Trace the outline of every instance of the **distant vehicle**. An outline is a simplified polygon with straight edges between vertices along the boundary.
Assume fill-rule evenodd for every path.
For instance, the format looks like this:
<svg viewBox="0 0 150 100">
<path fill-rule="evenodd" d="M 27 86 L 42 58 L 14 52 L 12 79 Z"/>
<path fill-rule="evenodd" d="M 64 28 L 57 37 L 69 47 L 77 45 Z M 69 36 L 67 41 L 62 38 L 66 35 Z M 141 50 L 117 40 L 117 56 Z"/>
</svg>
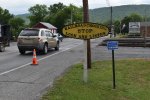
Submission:
<svg viewBox="0 0 150 100">
<path fill-rule="evenodd" d="M 22 30 L 18 37 L 17 45 L 19 50 L 20 54 L 25 54 L 26 51 L 33 51 L 33 49 L 35 49 L 44 53 L 45 55 L 48 51 L 48 49 L 53 48 L 55 48 L 55 50 L 59 50 L 59 40 L 56 35 L 53 35 L 50 30 L 42 28 L 29 28 Z"/>
<path fill-rule="evenodd" d="M 5 51 L 5 47 L 9 46 L 11 34 L 10 31 L 10 25 L 0 25 L 0 52 L 4 52 Z"/>
<path fill-rule="evenodd" d="M 63 39 L 63 36 L 62 35 L 58 33 L 54 33 L 54 36 L 55 34 L 58 38 L 60 42 L 61 41 L 62 43 Z"/>
</svg>

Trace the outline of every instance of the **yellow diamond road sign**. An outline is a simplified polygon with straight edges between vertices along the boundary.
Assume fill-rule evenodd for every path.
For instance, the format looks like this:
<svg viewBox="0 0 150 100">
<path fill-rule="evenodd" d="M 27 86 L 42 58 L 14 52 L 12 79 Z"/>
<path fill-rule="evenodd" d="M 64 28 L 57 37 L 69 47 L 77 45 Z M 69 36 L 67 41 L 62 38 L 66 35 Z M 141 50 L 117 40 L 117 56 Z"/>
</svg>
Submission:
<svg viewBox="0 0 150 100">
<path fill-rule="evenodd" d="M 107 35 L 108 33 L 108 28 L 105 26 L 100 24 L 94 23 L 78 23 L 74 24 L 68 25 L 63 28 L 63 34 L 68 37 L 72 38 L 81 39 L 92 39 L 102 37 Z"/>
</svg>

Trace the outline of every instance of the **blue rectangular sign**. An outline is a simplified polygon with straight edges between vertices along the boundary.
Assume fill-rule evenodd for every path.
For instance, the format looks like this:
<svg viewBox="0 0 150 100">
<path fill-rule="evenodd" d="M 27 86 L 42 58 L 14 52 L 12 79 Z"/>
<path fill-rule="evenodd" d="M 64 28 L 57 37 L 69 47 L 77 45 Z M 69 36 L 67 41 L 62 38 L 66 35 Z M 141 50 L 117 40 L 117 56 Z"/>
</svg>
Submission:
<svg viewBox="0 0 150 100">
<path fill-rule="evenodd" d="M 107 45 L 108 50 L 111 50 L 118 49 L 118 41 L 109 41 L 108 40 Z"/>
</svg>

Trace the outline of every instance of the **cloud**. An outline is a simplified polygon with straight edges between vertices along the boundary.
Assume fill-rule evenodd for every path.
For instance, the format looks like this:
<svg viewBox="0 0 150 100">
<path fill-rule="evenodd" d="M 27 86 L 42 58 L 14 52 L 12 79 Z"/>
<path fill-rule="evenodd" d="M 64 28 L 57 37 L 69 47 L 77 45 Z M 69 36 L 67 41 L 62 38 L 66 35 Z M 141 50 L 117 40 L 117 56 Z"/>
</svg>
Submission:
<svg viewBox="0 0 150 100">
<path fill-rule="evenodd" d="M 16 14 L 20 14 L 27 13 L 29 8 L 37 4 L 43 4 L 48 5 L 46 6 L 53 5 L 55 3 L 61 2 L 62 3 L 65 5 L 73 4 L 79 7 L 81 7 L 83 5 L 82 2 L 84 0 L 1 0 L 0 5 L 2 8 L 7 9 L 11 12 L 10 13 Z M 108 0 L 111 6 L 127 5 L 128 4 L 150 4 L 150 0 Z M 106 0 L 88 0 L 90 10 L 91 9 L 95 8 L 108 7 L 108 3 L 107 5 Z"/>
<path fill-rule="evenodd" d="M 110 0 L 110 5 L 113 6 L 125 5 L 129 5 L 127 4 L 132 5 L 133 3 L 133 5 L 137 4 L 135 5 L 141 4 L 143 4 L 149 1 L 147 0 Z"/>
</svg>

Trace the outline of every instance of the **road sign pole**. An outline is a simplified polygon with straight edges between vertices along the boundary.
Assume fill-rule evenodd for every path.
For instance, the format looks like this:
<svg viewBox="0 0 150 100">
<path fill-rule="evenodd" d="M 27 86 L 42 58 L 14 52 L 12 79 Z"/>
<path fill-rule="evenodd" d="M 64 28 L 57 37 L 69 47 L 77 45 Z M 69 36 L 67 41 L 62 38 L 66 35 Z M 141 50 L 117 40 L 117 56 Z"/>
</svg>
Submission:
<svg viewBox="0 0 150 100">
<path fill-rule="evenodd" d="M 115 65 L 114 52 L 115 49 L 118 49 L 118 41 L 108 41 L 107 44 L 108 51 L 109 50 L 113 51 L 112 52 L 112 72 L 113 76 L 112 74 L 113 78 L 113 89 L 117 88 L 116 87 L 115 78 Z"/>
<path fill-rule="evenodd" d="M 89 13 L 88 9 L 89 11 L 88 6 L 88 0 L 83 0 L 83 17 L 84 21 L 83 19 L 84 22 L 89 22 Z M 90 39 L 88 39 L 87 42 L 87 52 L 88 50 L 87 54 L 87 58 L 86 59 L 88 60 L 87 65 L 89 70 L 91 67 L 91 50 Z"/>
<path fill-rule="evenodd" d="M 113 77 L 113 89 L 117 88 L 116 87 L 115 78 L 115 65 L 114 54 L 114 50 L 112 50 L 112 65 Z"/>
<path fill-rule="evenodd" d="M 87 40 L 82 41 L 84 42 L 84 67 L 83 71 L 84 69 L 83 74 L 83 80 L 86 84 L 88 77 L 88 71 L 87 67 L 88 69 L 87 64 L 87 60 L 88 62 L 87 55 Z"/>
</svg>

